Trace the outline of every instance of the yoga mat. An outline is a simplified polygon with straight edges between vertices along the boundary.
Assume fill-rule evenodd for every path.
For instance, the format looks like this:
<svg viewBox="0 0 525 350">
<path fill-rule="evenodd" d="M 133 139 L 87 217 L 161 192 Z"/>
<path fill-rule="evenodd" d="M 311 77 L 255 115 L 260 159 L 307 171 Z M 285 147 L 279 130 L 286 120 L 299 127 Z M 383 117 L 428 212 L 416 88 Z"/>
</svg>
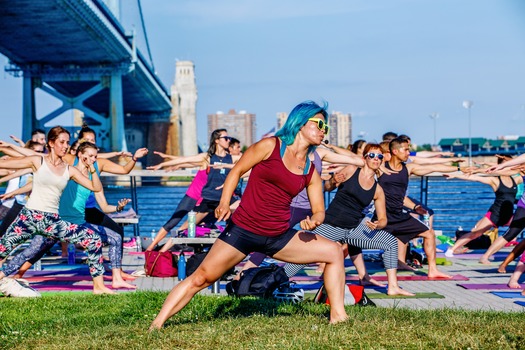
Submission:
<svg viewBox="0 0 525 350">
<path fill-rule="evenodd" d="M 315 282 L 317 283 L 305 284 L 298 284 L 292 285 L 297 288 L 301 288 L 305 290 L 318 290 L 323 284 L 323 282 Z"/>
<path fill-rule="evenodd" d="M 39 291 L 51 292 L 56 291 L 89 291 L 93 289 L 93 285 L 45 285 L 43 286 L 31 286 L 35 289 Z M 134 290 L 132 289 L 127 289 L 121 288 L 123 289 L 113 289 L 114 290 L 116 291 L 121 290 Z M 106 285 L 107 288 L 111 289 L 111 285 Z"/>
<path fill-rule="evenodd" d="M 367 296 L 371 299 L 417 299 L 438 298 L 445 298 L 444 296 L 434 292 L 431 292 L 427 293 L 414 293 L 417 295 L 413 296 L 395 295 L 391 296 L 386 294 L 380 293 L 367 293 Z"/>
<path fill-rule="evenodd" d="M 23 278 L 30 282 L 54 282 L 52 281 L 61 282 L 77 282 L 84 281 L 88 282 L 92 281 L 92 279 L 89 275 L 86 275 L 82 276 L 41 276 L 29 277 Z M 111 276 L 104 276 L 104 280 L 108 281 L 112 280 Z"/>
<path fill-rule="evenodd" d="M 507 286 L 507 284 L 479 284 L 473 283 L 471 284 L 458 284 L 458 286 L 471 290 L 507 290 L 512 289 Z"/>
<path fill-rule="evenodd" d="M 468 277 L 459 274 L 452 276 L 452 278 L 428 278 L 427 276 L 423 275 L 398 276 L 398 281 L 468 281 L 469 279 Z M 292 281 L 317 281 L 322 280 L 322 276 L 294 276 L 289 279 Z M 388 281 L 387 276 L 371 276 L 376 280 L 381 282 Z M 347 276 L 345 281 L 357 281 L 359 280 L 358 276 Z"/>
<path fill-rule="evenodd" d="M 489 292 L 491 293 L 502 298 L 525 298 L 525 296 L 521 294 L 521 290 L 517 290 L 519 291 L 509 292 Z"/>
<path fill-rule="evenodd" d="M 515 304 L 525 307 L 525 302 L 523 301 L 515 301 Z"/>
</svg>

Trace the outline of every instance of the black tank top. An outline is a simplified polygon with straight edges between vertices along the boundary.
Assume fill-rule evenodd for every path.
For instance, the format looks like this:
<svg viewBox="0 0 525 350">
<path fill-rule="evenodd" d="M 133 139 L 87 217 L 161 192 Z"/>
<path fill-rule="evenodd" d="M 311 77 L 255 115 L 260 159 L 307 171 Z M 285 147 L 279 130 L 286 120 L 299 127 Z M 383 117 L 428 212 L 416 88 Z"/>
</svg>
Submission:
<svg viewBox="0 0 525 350">
<path fill-rule="evenodd" d="M 363 189 L 359 182 L 359 174 L 361 170 L 359 167 L 352 176 L 347 180 L 340 184 L 335 196 L 328 208 L 325 215 L 325 219 L 324 223 L 342 228 L 349 229 L 357 227 L 363 218 L 364 217 L 363 210 L 373 200 L 377 185 L 376 181 L 370 190 Z"/>
<path fill-rule="evenodd" d="M 230 170 L 225 168 L 221 169 L 215 169 L 210 167 L 209 170 L 207 182 L 202 191 L 201 197 L 204 199 L 214 201 L 220 201 L 222 194 L 222 186 L 218 191 L 217 188 L 223 185 L 226 178 Z M 210 157 L 210 164 L 232 164 L 232 157 L 230 154 L 226 154 L 224 157 L 220 157 L 215 154 Z"/>
<path fill-rule="evenodd" d="M 387 215 L 389 214 L 401 214 L 403 210 L 403 202 L 408 187 L 409 179 L 408 171 L 405 163 L 401 163 L 402 169 L 397 173 L 393 173 L 389 175 L 385 174 L 379 177 L 378 183 L 382 188 L 385 194 Z M 385 162 L 385 167 L 390 170 L 392 170 L 390 166 L 389 162 Z"/>
<path fill-rule="evenodd" d="M 509 222 L 512 216 L 514 207 L 514 202 L 517 191 L 517 186 L 513 178 L 511 176 L 512 183 L 512 187 L 506 187 L 503 183 L 500 177 L 498 175 L 499 185 L 495 193 L 496 197 L 492 205 L 489 209 L 491 213 L 491 221 L 498 226 L 502 226 Z"/>
</svg>

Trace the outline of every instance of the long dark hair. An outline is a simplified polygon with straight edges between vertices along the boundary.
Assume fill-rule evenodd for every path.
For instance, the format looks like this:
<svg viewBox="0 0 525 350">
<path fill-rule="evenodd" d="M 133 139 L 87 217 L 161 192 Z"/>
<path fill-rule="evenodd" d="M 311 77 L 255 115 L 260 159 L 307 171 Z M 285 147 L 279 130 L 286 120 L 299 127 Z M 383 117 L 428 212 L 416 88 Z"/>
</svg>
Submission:
<svg viewBox="0 0 525 350">
<path fill-rule="evenodd" d="M 210 138 L 209 147 L 207 153 L 211 160 L 211 157 L 216 153 L 216 149 L 217 145 L 215 141 L 219 139 L 221 137 L 221 133 L 223 132 L 227 132 L 227 130 L 225 129 L 216 129 L 211 133 Z"/>
</svg>

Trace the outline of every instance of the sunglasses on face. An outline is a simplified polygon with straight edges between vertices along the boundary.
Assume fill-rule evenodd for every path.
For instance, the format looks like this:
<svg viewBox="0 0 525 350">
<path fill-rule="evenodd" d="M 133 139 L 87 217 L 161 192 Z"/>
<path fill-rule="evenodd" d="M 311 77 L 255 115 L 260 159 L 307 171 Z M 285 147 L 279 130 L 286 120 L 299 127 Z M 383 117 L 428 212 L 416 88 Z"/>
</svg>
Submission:
<svg viewBox="0 0 525 350">
<path fill-rule="evenodd" d="M 232 137 L 226 136 L 222 136 L 218 138 L 226 139 L 224 140 L 228 141 L 231 141 Z"/>
<path fill-rule="evenodd" d="M 384 156 L 383 154 L 375 153 L 369 153 L 364 156 L 369 157 L 367 158 L 372 159 L 376 158 L 380 160 L 383 160 Z"/>
<path fill-rule="evenodd" d="M 322 131 L 326 134 L 328 134 L 330 128 L 326 123 L 325 121 L 319 118 L 309 118 L 308 121 L 312 121 L 317 123 L 317 125 L 318 129 Z"/>
</svg>

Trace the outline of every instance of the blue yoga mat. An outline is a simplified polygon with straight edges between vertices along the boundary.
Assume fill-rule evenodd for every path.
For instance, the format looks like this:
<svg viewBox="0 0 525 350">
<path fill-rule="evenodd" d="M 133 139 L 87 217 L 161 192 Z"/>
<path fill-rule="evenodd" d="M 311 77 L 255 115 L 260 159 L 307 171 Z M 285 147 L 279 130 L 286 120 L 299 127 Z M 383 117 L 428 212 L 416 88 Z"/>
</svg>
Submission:
<svg viewBox="0 0 525 350">
<path fill-rule="evenodd" d="M 525 307 L 525 302 L 523 301 L 515 301 L 515 304 L 517 304 L 521 306 Z"/>
<path fill-rule="evenodd" d="M 525 296 L 521 294 L 521 289 L 520 291 L 512 292 L 507 292 L 493 291 L 489 293 L 491 293 L 502 298 L 525 298 Z"/>
</svg>

